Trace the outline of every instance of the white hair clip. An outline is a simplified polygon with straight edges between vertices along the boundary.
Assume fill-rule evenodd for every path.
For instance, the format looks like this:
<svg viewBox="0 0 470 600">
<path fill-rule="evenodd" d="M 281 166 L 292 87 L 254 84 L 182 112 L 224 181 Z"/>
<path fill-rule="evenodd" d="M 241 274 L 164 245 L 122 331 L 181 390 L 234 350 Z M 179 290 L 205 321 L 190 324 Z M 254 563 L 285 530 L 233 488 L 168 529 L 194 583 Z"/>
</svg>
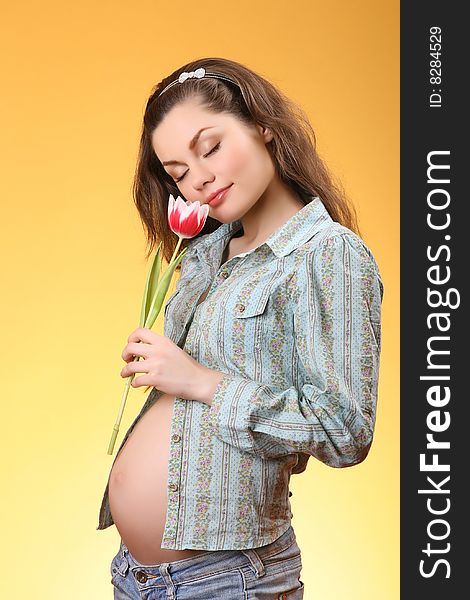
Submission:
<svg viewBox="0 0 470 600">
<path fill-rule="evenodd" d="M 213 73 L 207 72 L 202 66 L 194 71 L 187 72 L 185 71 L 180 74 L 179 77 L 166 86 L 158 95 L 158 96 L 162 95 L 165 91 L 177 83 L 183 84 L 187 79 L 195 78 L 200 79 L 205 77 L 222 79 L 231 82 L 239 87 L 237 82 L 225 75 L 218 73 Z"/>
<path fill-rule="evenodd" d="M 200 78 L 204 77 L 205 73 L 205 69 L 201 67 L 194 71 L 188 72 L 183 72 L 179 75 L 178 80 L 179 83 L 183 83 L 186 79 L 196 77 L 196 78 Z"/>
</svg>

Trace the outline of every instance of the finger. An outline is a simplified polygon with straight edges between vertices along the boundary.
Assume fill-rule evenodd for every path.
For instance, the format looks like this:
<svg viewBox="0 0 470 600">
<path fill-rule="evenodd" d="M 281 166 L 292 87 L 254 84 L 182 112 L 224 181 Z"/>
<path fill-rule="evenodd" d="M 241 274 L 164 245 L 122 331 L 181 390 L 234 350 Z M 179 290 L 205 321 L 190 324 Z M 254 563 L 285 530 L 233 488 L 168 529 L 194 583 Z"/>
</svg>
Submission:
<svg viewBox="0 0 470 600">
<path fill-rule="evenodd" d="M 149 386 L 154 385 L 153 381 L 151 380 L 151 376 L 149 374 L 138 377 L 139 378 L 134 378 L 130 385 L 133 387 L 137 387 L 145 385 Z"/>
<path fill-rule="evenodd" d="M 149 356 L 149 352 L 152 347 L 148 344 L 144 343 L 140 343 L 133 342 L 126 345 L 121 355 L 123 359 L 127 362 L 134 360 L 135 356 L 147 358 Z"/>
<path fill-rule="evenodd" d="M 123 367 L 120 373 L 121 377 L 128 377 L 136 373 L 148 373 L 149 365 L 144 361 L 136 361 L 129 363 Z"/>
<path fill-rule="evenodd" d="M 143 341 L 141 342 L 151 343 L 155 338 L 158 334 L 147 328 L 140 327 L 133 331 L 128 338 L 128 342 L 136 342 Z"/>
</svg>

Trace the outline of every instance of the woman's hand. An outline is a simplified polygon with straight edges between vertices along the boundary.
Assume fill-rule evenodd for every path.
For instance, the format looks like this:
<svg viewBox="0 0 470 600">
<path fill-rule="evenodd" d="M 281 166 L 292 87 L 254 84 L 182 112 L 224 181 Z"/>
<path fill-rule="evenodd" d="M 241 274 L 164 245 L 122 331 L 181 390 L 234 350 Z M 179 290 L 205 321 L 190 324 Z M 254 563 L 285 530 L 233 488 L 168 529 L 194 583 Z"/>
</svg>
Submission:
<svg viewBox="0 0 470 600">
<path fill-rule="evenodd" d="M 135 373 L 146 373 L 139 377 L 135 377 L 131 383 L 132 387 L 147 386 L 153 386 L 163 392 L 180 398 L 197 400 L 210 404 L 213 391 L 223 373 L 207 368 L 199 363 L 167 337 L 158 334 L 146 328 L 137 328 L 128 338 L 128 342 L 122 353 L 122 359 L 128 363 L 121 371 L 121 376 L 125 378 Z M 141 360 L 134 360 L 134 356 L 139 356 Z"/>
</svg>

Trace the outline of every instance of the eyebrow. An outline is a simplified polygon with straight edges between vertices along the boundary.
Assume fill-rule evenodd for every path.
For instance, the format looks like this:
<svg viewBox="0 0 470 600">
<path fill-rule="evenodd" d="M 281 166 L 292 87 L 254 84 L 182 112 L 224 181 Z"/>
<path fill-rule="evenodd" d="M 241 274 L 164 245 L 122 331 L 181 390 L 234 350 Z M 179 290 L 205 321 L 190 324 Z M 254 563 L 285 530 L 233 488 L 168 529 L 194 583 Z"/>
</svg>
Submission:
<svg viewBox="0 0 470 600">
<path fill-rule="evenodd" d="M 193 149 L 197 142 L 202 132 L 208 129 L 215 127 L 216 126 L 211 126 L 209 127 L 204 127 L 199 130 L 193 137 L 189 143 L 188 147 L 190 150 Z M 172 161 L 166 161 L 162 162 L 162 165 L 165 166 L 171 165 L 182 164 L 184 164 L 180 162 L 175 160 L 170 160 Z"/>
</svg>

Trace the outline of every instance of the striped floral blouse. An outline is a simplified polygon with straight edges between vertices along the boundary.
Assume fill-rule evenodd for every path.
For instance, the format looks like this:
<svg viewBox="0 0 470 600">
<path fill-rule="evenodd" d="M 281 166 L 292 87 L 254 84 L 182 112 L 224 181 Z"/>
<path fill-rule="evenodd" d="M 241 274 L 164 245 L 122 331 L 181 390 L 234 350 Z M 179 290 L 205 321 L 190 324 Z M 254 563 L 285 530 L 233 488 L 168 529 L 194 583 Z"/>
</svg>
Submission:
<svg viewBox="0 0 470 600">
<path fill-rule="evenodd" d="M 212 404 L 175 398 L 170 439 L 167 491 L 168 505 L 161 548 L 172 549 L 245 549 L 265 545 L 277 539 L 291 525 L 290 476 L 305 471 L 310 455 L 332 467 L 346 467 L 363 461 L 372 442 L 375 421 L 381 344 L 381 308 L 383 285 L 376 261 L 365 243 L 351 230 L 332 220 L 319 196 L 309 196 L 310 201 L 258 247 L 221 263 L 226 244 L 243 227 L 240 221 L 220 225 L 216 231 L 191 240 L 181 264 L 181 273 L 174 292 L 165 306 L 164 334 L 204 365 L 225 373 L 214 392 Z M 162 393 L 154 387 L 121 443 L 117 456 L 135 425 Z M 112 526 L 107 485 L 103 496 L 97 530 Z M 208 287 L 207 297 L 197 304 Z"/>
</svg>

